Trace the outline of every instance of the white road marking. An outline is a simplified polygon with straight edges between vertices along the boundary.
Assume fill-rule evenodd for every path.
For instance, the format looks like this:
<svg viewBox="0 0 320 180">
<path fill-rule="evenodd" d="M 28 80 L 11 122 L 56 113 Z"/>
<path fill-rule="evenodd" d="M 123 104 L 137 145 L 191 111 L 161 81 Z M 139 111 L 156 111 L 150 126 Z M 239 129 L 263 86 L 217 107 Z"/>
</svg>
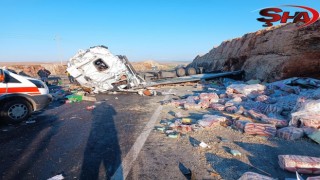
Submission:
<svg viewBox="0 0 320 180">
<path fill-rule="evenodd" d="M 146 126 L 143 130 L 142 132 L 136 140 L 134 144 L 131 148 L 130 150 L 114 174 L 111 179 L 116 180 L 121 180 L 126 179 L 127 175 L 128 175 L 132 167 L 134 162 L 137 158 L 149 135 L 151 131 L 154 127 L 155 123 L 159 116 L 162 110 L 163 106 L 161 105 L 160 105 L 153 114 Z M 169 96 L 167 94 L 163 100 L 168 100 Z M 168 91 L 171 92 L 171 89 Z"/>
</svg>

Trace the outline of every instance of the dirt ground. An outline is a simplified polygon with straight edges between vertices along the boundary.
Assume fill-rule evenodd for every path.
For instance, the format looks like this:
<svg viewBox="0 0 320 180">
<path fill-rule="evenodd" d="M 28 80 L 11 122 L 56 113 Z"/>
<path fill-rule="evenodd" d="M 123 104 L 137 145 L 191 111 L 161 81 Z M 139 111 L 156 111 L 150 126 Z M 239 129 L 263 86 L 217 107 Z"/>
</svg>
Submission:
<svg viewBox="0 0 320 180">
<path fill-rule="evenodd" d="M 303 155 L 316 157 L 320 157 L 320 145 L 307 138 L 291 141 L 284 140 L 276 137 L 270 138 L 248 135 L 228 127 L 226 128 L 222 126 L 210 129 L 201 129 L 195 132 L 190 132 L 182 134 L 179 138 L 173 139 L 158 131 L 153 131 L 150 135 L 135 165 L 132 170 L 132 176 L 128 179 L 182 179 L 178 164 L 181 163 L 192 171 L 194 179 L 238 179 L 244 173 L 249 171 L 272 177 L 281 179 L 288 178 L 295 178 L 295 174 L 282 170 L 278 164 L 278 155 L 290 154 L 295 155 Z M 179 112 L 193 119 L 199 119 L 205 114 L 220 114 L 220 112 L 203 110 L 186 110 L 175 108 L 171 106 L 164 106 L 161 117 L 156 125 L 161 126 L 160 121 L 176 119 L 174 113 Z M 189 86 L 176 88 L 177 95 L 191 94 L 200 90 Z M 237 150 L 241 152 L 241 156 L 233 156 L 229 150 Z M 210 146 L 210 148 L 203 148 L 198 146 L 199 142 L 204 142 Z M 172 171 L 178 173 L 167 173 Z"/>
</svg>

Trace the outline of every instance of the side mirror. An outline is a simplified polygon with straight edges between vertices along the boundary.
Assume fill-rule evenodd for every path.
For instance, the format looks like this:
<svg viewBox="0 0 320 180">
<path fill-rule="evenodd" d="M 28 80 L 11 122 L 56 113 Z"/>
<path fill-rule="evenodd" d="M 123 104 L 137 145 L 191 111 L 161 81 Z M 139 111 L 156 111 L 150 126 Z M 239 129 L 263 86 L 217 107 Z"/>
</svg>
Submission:
<svg viewBox="0 0 320 180">
<path fill-rule="evenodd" d="M 0 82 L 4 82 L 5 80 L 5 74 L 3 70 L 1 68 L 0 71 Z"/>
</svg>

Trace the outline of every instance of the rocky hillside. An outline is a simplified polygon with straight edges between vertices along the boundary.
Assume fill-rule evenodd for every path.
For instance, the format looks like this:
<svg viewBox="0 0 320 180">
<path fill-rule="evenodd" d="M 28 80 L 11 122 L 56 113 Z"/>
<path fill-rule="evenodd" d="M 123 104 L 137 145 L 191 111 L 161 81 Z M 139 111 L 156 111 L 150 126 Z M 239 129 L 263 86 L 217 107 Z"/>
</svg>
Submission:
<svg viewBox="0 0 320 180">
<path fill-rule="evenodd" d="M 209 71 L 214 70 L 222 70 L 226 71 L 239 70 L 245 70 L 245 79 L 257 79 L 271 81 L 297 76 L 313 77 L 320 78 L 320 20 L 308 27 L 297 29 L 297 25 L 290 23 L 285 25 L 281 25 L 261 30 L 254 33 L 250 33 L 246 34 L 240 38 L 225 41 L 219 46 L 214 48 L 209 52 L 202 56 L 197 56 L 190 65 L 194 67 L 201 66 Z"/>
</svg>

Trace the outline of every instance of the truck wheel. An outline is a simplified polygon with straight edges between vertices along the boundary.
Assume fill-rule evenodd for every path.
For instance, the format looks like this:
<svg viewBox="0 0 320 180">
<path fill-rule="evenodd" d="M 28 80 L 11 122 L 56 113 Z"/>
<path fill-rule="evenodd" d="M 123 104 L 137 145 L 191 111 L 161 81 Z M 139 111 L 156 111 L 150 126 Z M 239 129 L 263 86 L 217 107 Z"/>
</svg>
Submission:
<svg viewBox="0 0 320 180">
<path fill-rule="evenodd" d="M 186 75 L 186 72 L 184 68 L 178 68 L 177 70 L 176 68 L 176 73 L 178 77 L 181 77 Z"/>
<path fill-rule="evenodd" d="M 196 68 L 192 67 L 188 67 L 190 68 L 187 68 L 187 74 L 190 75 L 196 75 L 197 73 L 197 72 Z"/>
<path fill-rule="evenodd" d="M 4 117 L 5 122 L 7 123 L 11 123 L 13 124 L 18 123 L 22 121 L 27 120 L 30 115 L 32 111 L 32 107 L 31 107 L 30 103 L 25 100 L 21 99 L 17 100 L 14 100 L 5 102 L 3 108 L 3 109 L 1 112 L 1 116 Z"/>
</svg>

